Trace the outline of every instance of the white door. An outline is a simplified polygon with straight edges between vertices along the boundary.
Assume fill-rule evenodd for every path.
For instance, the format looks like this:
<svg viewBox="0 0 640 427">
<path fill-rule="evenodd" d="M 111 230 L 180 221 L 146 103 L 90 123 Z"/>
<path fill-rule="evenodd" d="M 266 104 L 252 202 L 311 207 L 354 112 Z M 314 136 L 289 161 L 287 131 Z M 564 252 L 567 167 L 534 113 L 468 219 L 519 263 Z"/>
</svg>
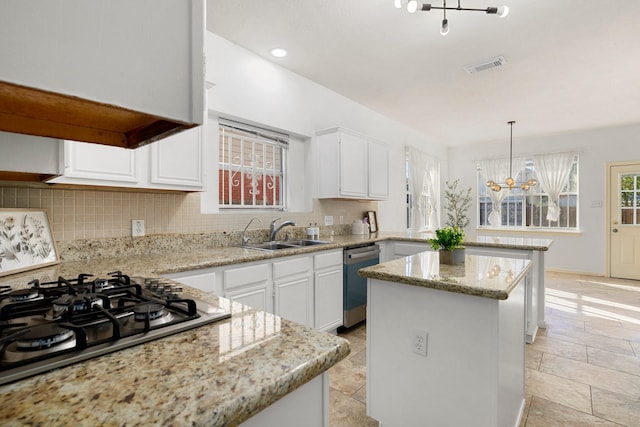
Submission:
<svg viewBox="0 0 640 427">
<path fill-rule="evenodd" d="M 610 271 L 610 277 L 640 280 L 640 162 L 633 164 L 627 163 L 609 165 L 609 201 L 609 213 Z"/>
</svg>

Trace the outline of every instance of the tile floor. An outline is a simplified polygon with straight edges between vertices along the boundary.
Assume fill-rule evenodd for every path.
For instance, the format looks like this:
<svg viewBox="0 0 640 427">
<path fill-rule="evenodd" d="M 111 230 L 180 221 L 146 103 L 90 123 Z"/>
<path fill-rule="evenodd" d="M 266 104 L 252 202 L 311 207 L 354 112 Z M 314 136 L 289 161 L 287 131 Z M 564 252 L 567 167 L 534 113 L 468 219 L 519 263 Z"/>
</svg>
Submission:
<svg viewBox="0 0 640 427">
<path fill-rule="evenodd" d="M 541 329 L 534 343 L 526 346 L 525 375 L 526 407 L 520 427 L 587 426 L 640 426 L 640 282 L 556 273 L 546 273 L 546 311 L 547 329 Z M 360 427 L 379 426 L 376 421 L 366 416 L 366 324 L 361 324 L 338 334 L 350 341 L 352 350 L 349 356 L 330 370 L 330 427 Z"/>
</svg>

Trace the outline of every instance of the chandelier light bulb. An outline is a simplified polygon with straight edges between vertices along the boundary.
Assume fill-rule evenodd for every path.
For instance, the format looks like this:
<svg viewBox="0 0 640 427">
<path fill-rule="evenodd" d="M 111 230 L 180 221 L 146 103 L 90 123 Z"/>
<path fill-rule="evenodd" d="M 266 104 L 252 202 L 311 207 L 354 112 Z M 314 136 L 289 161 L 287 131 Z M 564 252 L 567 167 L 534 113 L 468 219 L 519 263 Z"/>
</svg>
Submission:
<svg viewBox="0 0 640 427">
<path fill-rule="evenodd" d="M 446 36 L 449 32 L 448 20 L 443 18 L 442 24 L 440 31 L 441 35 Z"/>
<path fill-rule="evenodd" d="M 415 13 L 417 9 L 418 5 L 418 1 L 416 0 L 409 0 L 408 4 L 407 5 L 407 11 L 410 13 Z"/>
<path fill-rule="evenodd" d="M 400 9 L 402 8 L 402 0 L 394 0 L 394 4 L 395 8 Z"/>
<path fill-rule="evenodd" d="M 500 6 L 499 6 L 497 10 L 497 13 L 500 18 L 504 18 L 505 17 L 509 14 L 509 10 L 508 6 L 504 5 Z"/>
</svg>

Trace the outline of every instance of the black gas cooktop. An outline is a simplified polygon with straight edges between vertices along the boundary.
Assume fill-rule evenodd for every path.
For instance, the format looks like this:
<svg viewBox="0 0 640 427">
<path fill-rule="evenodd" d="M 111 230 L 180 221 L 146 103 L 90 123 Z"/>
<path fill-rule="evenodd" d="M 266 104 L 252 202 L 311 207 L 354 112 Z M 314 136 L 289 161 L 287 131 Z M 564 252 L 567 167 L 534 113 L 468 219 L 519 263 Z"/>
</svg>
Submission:
<svg viewBox="0 0 640 427">
<path fill-rule="evenodd" d="M 229 311 L 183 295 L 182 287 L 156 279 L 132 278 L 117 271 L 109 274 L 109 278 L 94 278 L 88 274 L 80 274 L 77 278 L 67 279 L 60 277 L 57 281 L 41 283 L 37 280 L 30 282 L 31 288 L 13 290 L 9 287 L 0 287 L 0 384 L 6 383 L 176 333 L 230 317 Z"/>
</svg>

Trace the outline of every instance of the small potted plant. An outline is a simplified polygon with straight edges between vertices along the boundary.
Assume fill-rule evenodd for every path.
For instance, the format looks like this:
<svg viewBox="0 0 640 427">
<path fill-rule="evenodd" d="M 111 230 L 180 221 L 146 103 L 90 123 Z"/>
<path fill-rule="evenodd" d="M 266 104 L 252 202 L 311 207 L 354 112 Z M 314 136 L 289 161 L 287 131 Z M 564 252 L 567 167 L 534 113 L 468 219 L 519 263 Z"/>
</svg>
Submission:
<svg viewBox="0 0 640 427">
<path fill-rule="evenodd" d="M 465 260 L 465 256 L 464 247 L 462 243 L 464 239 L 464 231 L 456 226 L 448 226 L 446 227 L 435 230 L 436 237 L 429 240 L 431 247 L 435 250 L 439 251 L 440 261 L 441 264 L 463 264 Z"/>
</svg>

